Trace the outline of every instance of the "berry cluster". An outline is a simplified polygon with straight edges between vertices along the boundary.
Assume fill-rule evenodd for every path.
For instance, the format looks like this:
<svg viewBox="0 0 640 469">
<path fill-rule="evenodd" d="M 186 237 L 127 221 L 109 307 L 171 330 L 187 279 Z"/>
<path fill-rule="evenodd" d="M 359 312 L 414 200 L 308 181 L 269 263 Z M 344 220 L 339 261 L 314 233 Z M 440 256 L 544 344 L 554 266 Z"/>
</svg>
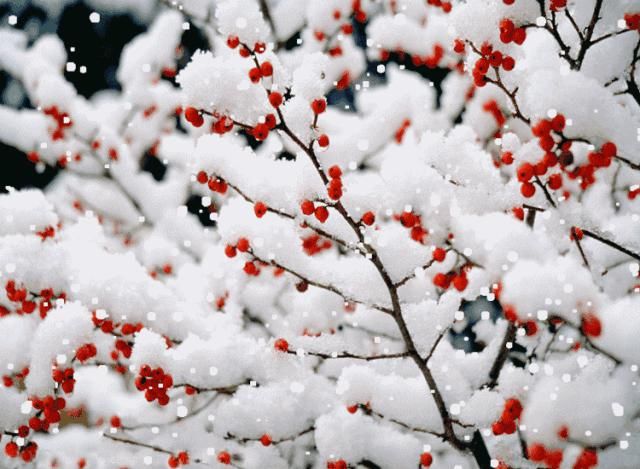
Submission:
<svg viewBox="0 0 640 469">
<path fill-rule="evenodd" d="M 514 307 L 510 305 L 503 305 L 503 313 L 505 317 L 508 321 L 513 323 L 524 328 L 527 336 L 532 336 L 536 334 L 538 330 L 537 324 L 535 320 L 531 320 L 521 321 Z"/>
<path fill-rule="evenodd" d="M 239 238 L 235 246 L 230 244 L 226 245 L 225 250 L 225 255 L 230 258 L 236 257 L 237 251 L 244 252 L 248 252 L 250 249 L 250 244 L 247 238 Z"/>
<path fill-rule="evenodd" d="M 342 172 L 339 166 L 335 165 L 330 167 L 328 172 L 330 179 L 327 190 L 329 197 L 333 200 L 339 200 L 342 196 L 343 193 L 342 188 L 343 187 L 341 178 Z"/>
<path fill-rule="evenodd" d="M 55 128 L 51 130 L 51 134 L 52 140 L 56 141 L 64 139 L 64 133 L 65 129 L 71 127 L 73 124 L 68 114 L 59 110 L 57 106 L 51 106 L 43 109 L 43 113 L 53 119 L 55 124 Z"/>
<path fill-rule="evenodd" d="M 41 399 L 37 397 L 31 397 L 30 400 L 33 408 L 37 411 L 36 415 L 30 418 L 28 422 L 28 425 L 30 429 L 36 432 L 41 431 L 46 432 L 52 424 L 60 423 L 61 418 L 60 411 L 66 407 L 66 402 L 63 397 L 47 396 Z M 25 430 L 22 426 L 21 430 Z"/>
<path fill-rule="evenodd" d="M 516 27 L 514 22 L 508 18 L 504 18 L 499 22 L 500 37 L 501 43 L 508 44 L 512 42 L 518 45 L 522 45 L 526 39 L 526 30 L 521 27 Z"/>
<path fill-rule="evenodd" d="M 13 387 L 16 383 L 17 380 L 24 380 L 29 373 L 29 367 L 24 367 L 20 372 L 9 375 L 3 375 L 2 377 L 3 385 L 6 387 Z"/>
<path fill-rule="evenodd" d="M 94 343 L 88 343 L 79 347 L 76 351 L 76 356 L 75 354 L 76 359 L 82 363 L 96 356 L 97 354 L 97 349 Z"/>
<path fill-rule="evenodd" d="M 213 176 L 209 176 L 206 171 L 202 170 L 197 173 L 196 178 L 197 182 L 201 184 L 207 184 L 209 189 L 214 192 L 224 195 L 228 191 L 228 186 L 227 182 L 222 179 L 218 177 Z"/>
<path fill-rule="evenodd" d="M 52 371 L 52 379 L 67 395 L 73 392 L 75 384 L 74 373 L 74 368 L 59 369 L 61 368 L 54 368 Z"/>
<path fill-rule="evenodd" d="M 189 456 L 186 451 L 182 451 L 174 455 L 170 455 L 168 459 L 168 466 L 171 468 L 176 468 L 180 466 L 189 464 Z"/>
<path fill-rule="evenodd" d="M 5 446 L 4 452 L 7 457 L 11 458 L 15 458 L 19 456 L 26 464 L 34 460 L 37 453 L 38 446 L 36 442 L 28 442 L 25 446 L 19 447 L 17 443 L 13 441 L 9 441 Z"/>
<path fill-rule="evenodd" d="M 332 243 L 330 240 L 323 238 L 317 234 L 314 233 L 306 237 L 302 238 L 302 246 L 305 253 L 310 256 L 313 256 L 319 253 L 332 247 Z"/>
<path fill-rule="evenodd" d="M 170 399 L 166 392 L 173 386 L 173 379 L 171 375 L 167 373 L 160 367 L 152 369 L 149 365 L 143 365 L 140 369 L 139 374 L 136 378 L 135 383 L 136 388 L 140 391 L 144 391 L 146 401 L 151 402 L 157 400 L 160 405 L 164 406 L 168 404 Z"/>
<path fill-rule="evenodd" d="M 558 469 L 562 463 L 563 457 L 563 453 L 561 449 L 551 450 L 541 444 L 535 443 L 528 446 L 527 451 L 528 460 L 529 459 L 534 462 L 544 463 L 547 468 L 554 469 Z"/>
<path fill-rule="evenodd" d="M 515 61 L 511 56 L 503 55 L 500 51 L 496 50 L 494 52 L 492 44 L 484 43 L 479 51 L 481 56 L 476 62 L 473 69 L 472 74 L 474 80 L 474 84 L 478 87 L 482 87 L 486 85 L 487 81 L 486 76 L 489 71 L 490 67 L 492 67 L 497 71 L 500 66 L 506 71 L 509 71 L 513 69 L 515 65 Z"/>
<path fill-rule="evenodd" d="M 323 223 L 328 219 L 329 215 L 329 211 L 325 205 L 320 205 L 316 206 L 313 201 L 306 199 L 300 205 L 302 213 L 305 215 L 314 215 L 317 220 Z"/>
<path fill-rule="evenodd" d="M 53 301 L 59 299 L 66 302 L 66 295 L 63 291 L 56 295 L 51 288 L 42 289 L 39 294 L 30 292 L 23 286 L 18 288 L 14 280 L 8 280 L 5 286 L 6 295 L 9 300 L 19 305 L 15 310 L 17 314 L 30 314 L 34 312 L 37 306 L 41 318 L 44 319 L 53 306 Z M 5 307 L 0 305 L 0 317 L 10 314 L 9 310 Z M 30 299 L 26 298 L 30 295 Z"/>
<path fill-rule="evenodd" d="M 422 226 L 420 214 L 419 216 L 411 211 L 405 211 L 398 215 L 394 215 L 394 219 L 399 220 L 403 227 L 410 229 L 410 238 L 419 243 L 424 243 L 426 237 L 429 232 Z"/>
<path fill-rule="evenodd" d="M 49 225 L 50 226 L 47 226 L 41 230 L 37 231 L 36 234 L 38 236 L 44 241 L 48 238 L 52 238 L 54 237 L 56 232 L 54 227 Z"/>
<path fill-rule="evenodd" d="M 515 398 L 506 399 L 502 414 L 500 418 L 492 424 L 492 432 L 497 436 L 504 434 L 513 434 L 516 430 L 516 422 L 520 417 L 523 409 L 519 400 Z"/>
<path fill-rule="evenodd" d="M 457 290 L 461 292 L 465 290 L 468 285 L 467 271 L 468 267 L 464 265 L 457 273 L 452 271 L 448 273 L 436 273 L 433 278 L 432 281 L 435 286 L 444 290 L 450 289 L 451 284 Z"/>
</svg>

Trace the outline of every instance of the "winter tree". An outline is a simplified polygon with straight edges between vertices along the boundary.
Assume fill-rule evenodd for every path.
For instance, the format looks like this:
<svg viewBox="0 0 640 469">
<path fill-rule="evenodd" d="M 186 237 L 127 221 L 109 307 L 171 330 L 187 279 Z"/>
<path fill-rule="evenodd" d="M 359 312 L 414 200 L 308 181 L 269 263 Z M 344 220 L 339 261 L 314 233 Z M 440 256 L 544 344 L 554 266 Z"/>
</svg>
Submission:
<svg viewBox="0 0 640 469">
<path fill-rule="evenodd" d="M 67 79 L 76 66 L 62 40 L 53 34 L 30 35 L 9 19 L 0 31 L 0 67 L 10 77 L 12 93 L 24 93 L 30 105 L 15 107 L 5 95 L 0 110 L 0 141 L 21 151 L 38 170 L 57 166 L 59 175 L 44 190 L 4 188 L 0 200 L 0 439 L 2 468 L 256 468 L 628 469 L 640 467 L 640 99 L 640 2 L 636 0 L 197 0 L 87 0 L 92 24 L 114 11 L 134 15 L 147 29 L 124 47 L 116 75 L 119 85 L 86 98 Z M 207 45 L 187 56 L 181 43 L 185 31 L 200 31 Z M 142 158 L 152 156 L 167 171 L 159 181 L 141 167 Z M 70 1 L 34 0 L 54 19 Z M 200 214 L 186 206 L 195 195 Z"/>
</svg>

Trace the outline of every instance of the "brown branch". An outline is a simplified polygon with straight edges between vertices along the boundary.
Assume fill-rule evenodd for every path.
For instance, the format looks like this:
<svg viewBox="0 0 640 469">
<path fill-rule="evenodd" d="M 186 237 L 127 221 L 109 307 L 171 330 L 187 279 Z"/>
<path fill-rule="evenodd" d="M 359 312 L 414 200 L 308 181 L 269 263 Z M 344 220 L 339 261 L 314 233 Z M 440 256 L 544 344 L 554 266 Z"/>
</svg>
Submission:
<svg viewBox="0 0 640 469">
<path fill-rule="evenodd" d="M 376 355 L 368 356 L 355 354 L 347 351 L 338 353 L 329 354 L 320 352 L 308 351 L 304 350 L 304 355 L 312 356 L 324 359 L 355 359 L 367 361 L 383 360 L 405 358 L 410 355 L 406 352 L 401 352 L 389 354 Z M 286 352 L 293 355 L 298 355 L 297 351 L 289 350 Z"/>
<path fill-rule="evenodd" d="M 583 234 L 586 236 L 596 240 L 621 252 L 635 259 L 640 261 L 640 254 L 629 249 L 617 243 L 594 232 L 586 229 L 582 229 Z"/>
<path fill-rule="evenodd" d="M 587 51 L 592 44 L 593 44 L 591 40 L 594 32 L 597 21 L 601 18 L 599 16 L 603 1 L 604 0 L 596 0 L 594 8 L 590 22 L 585 33 L 584 38 L 581 42 L 580 50 L 572 68 L 576 70 L 580 70 Z"/>
<path fill-rule="evenodd" d="M 590 268 L 590 265 L 587 258 L 582 246 L 578 235 L 575 227 L 572 227 L 571 230 L 572 238 L 576 245 L 582 258 L 585 267 Z"/>
<path fill-rule="evenodd" d="M 470 443 L 466 443 L 458 439 L 453 427 L 453 422 L 438 386 L 430 370 L 418 351 L 412 338 L 402 314 L 402 309 L 397 289 L 374 247 L 367 243 L 359 225 L 350 215 L 340 200 L 332 206 L 348 224 L 364 248 L 368 258 L 374 265 L 385 285 L 390 297 L 392 308 L 389 312 L 394 319 L 400 331 L 408 353 L 424 377 L 437 408 L 444 428 L 444 438 L 456 448 L 461 450 L 465 449 L 471 451 L 479 466 L 483 468 L 490 466 L 490 458 L 482 437 L 477 430 L 474 435 L 474 440 Z M 292 139 L 309 158 L 324 185 L 328 185 L 329 179 L 322 167 L 311 145 L 304 144 L 291 130 L 287 125 L 281 110 L 277 108 L 277 113 L 281 123 L 276 127 Z M 253 54 L 254 62 L 258 64 L 257 57 Z"/>
<path fill-rule="evenodd" d="M 497 355 L 493 363 L 489 373 L 489 380 L 482 387 L 494 388 L 496 385 L 502 369 L 509 355 L 510 349 L 509 345 L 514 343 L 516 336 L 517 328 L 515 324 L 511 322 L 508 322 L 507 328 Z"/>
<path fill-rule="evenodd" d="M 275 444 L 276 445 L 284 442 L 293 441 L 315 430 L 315 426 L 311 424 L 311 426 L 305 429 L 294 435 L 276 440 L 271 440 L 271 444 Z M 237 442 L 242 444 L 256 441 L 260 441 L 261 437 L 259 438 L 239 438 L 228 432 L 224 439 L 229 440 L 233 440 Z"/>
<path fill-rule="evenodd" d="M 343 298 L 345 302 L 352 302 L 360 304 L 379 310 L 388 314 L 392 314 L 392 310 L 387 307 L 379 305 L 374 305 L 370 304 L 365 301 L 354 298 L 341 291 L 339 288 L 333 285 L 319 282 L 308 278 L 302 274 L 274 260 L 265 260 L 255 254 L 253 250 L 249 250 L 254 259 L 260 262 L 279 268 L 305 282 L 310 285 L 332 292 Z"/>
</svg>

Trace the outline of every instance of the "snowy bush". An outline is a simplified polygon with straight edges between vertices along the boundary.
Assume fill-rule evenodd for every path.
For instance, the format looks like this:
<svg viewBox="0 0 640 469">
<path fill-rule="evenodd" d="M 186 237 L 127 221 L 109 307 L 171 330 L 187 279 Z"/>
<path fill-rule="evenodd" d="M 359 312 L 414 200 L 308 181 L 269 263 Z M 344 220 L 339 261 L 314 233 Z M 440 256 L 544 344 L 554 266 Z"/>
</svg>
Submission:
<svg viewBox="0 0 640 469">
<path fill-rule="evenodd" d="M 21 150 L 38 169 L 56 165 L 61 172 L 44 191 L 6 188 L 0 198 L 0 422 L 3 467 L 74 468 L 210 467 L 265 468 L 490 468 L 640 468 L 640 197 L 640 3 L 636 0 L 230 0 L 89 1 L 96 12 L 130 12 L 149 27 L 124 48 L 116 75 L 121 87 L 84 98 L 65 77 L 68 55 L 60 38 L 45 34 L 34 40 L 10 25 L 0 30 L 0 66 L 24 91 L 33 108 L 0 107 L 0 141 Z M 181 61 L 183 31 L 197 27 L 210 46 Z M 141 169 L 141 159 L 150 155 L 167 169 L 160 181 Z M 193 194 L 200 200 L 205 226 L 185 205 Z M 51 15 L 57 15 L 68 1 L 39 1 Z"/>
</svg>

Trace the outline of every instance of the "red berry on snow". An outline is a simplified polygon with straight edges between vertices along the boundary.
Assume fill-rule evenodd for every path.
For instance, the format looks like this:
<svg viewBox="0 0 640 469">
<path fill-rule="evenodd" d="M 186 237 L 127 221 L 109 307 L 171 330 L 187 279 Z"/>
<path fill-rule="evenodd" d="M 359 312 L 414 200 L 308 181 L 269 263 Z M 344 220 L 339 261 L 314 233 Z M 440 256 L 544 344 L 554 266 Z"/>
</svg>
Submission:
<svg viewBox="0 0 640 469">
<path fill-rule="evenodd" d="M 283 101 L 283 97 L 281 93 L 274 91 L 269 94 L 269 101 L 271 105 L 275 108 L 277 108 L 281 105 Z"/>
<path fill-rule="evenodd" d="M 368 211 L 363 214 L 363 215 L 361 219 L 364 224 L 368 226 L 370 226 L 374 224 L 375 220 L 375 215 L 372 211 Z"/>
<path fill-rule="evenodd" d="M 316 99 L 312 101 L 311 106 L 311 107 L 313 111 L 316 115 L 323 113 L 326 109 L 327 105 L 325 98 L 320 98 L 322 99 Z"/>
<path fill-rule="evenodd" d="M 586 313 L 588 314 L 583 315 L 581 329 L 584 334 L 589 337 L 597 337 L 601 335 L 602 329 L 602 325 L 600 319 L 595 315 L 591 313 Z"/>
<path fill-rule="evenodd" d="M 280 338 L 276 340 L 274 344 L 274 348 L 278 351 L 282 352 L 286 352 L 289 350 L 289 346 L 288 342 L 284 339 Z"/>
<path fill-rule="evenodd" d="M 323 223 L 328 219 L 329 215 L 328 209 L 324 206 L 320 206 L 315 208 L 314 214 L 316 218 L 317 219 L 322 223 Z"/>
<path fill-rule="evenodd" d="M 430 452 L 423 452 L 420 456 L 420 464 L 424 467 L 430 467 L 433 462 L 433 458 Z"/>
<path fill-rule="evenodd" d="M 437 261 L 438 262 L 442 262 L 445 260 L 446 256 L 446 250 L 442 248 L 438 247 L 433 250 L 432 255 L 433 260 Z"/>
<path fill-rule="evenodd" d="M 272 444 L 272 440 L 269 434 L 263 434 L 260 439 L 260 443 L 261 442 L 263 446 L 269 446 Z"/>
<path fill-rule="evenodd" d="M 329 146 L 329 137 L 325 134 L 321 134 L 318 138 L 318 140 L 317 140 L 320 147 L 324 148 Z"/>
<path fill-rule="evenodd" d="M 255 215 L 259 218 L 262 218 L 266 213 L 268 208 L 267 205 L 260 201 L 259 201 L 254 204 L 254 211 Z"/>
</svg>

